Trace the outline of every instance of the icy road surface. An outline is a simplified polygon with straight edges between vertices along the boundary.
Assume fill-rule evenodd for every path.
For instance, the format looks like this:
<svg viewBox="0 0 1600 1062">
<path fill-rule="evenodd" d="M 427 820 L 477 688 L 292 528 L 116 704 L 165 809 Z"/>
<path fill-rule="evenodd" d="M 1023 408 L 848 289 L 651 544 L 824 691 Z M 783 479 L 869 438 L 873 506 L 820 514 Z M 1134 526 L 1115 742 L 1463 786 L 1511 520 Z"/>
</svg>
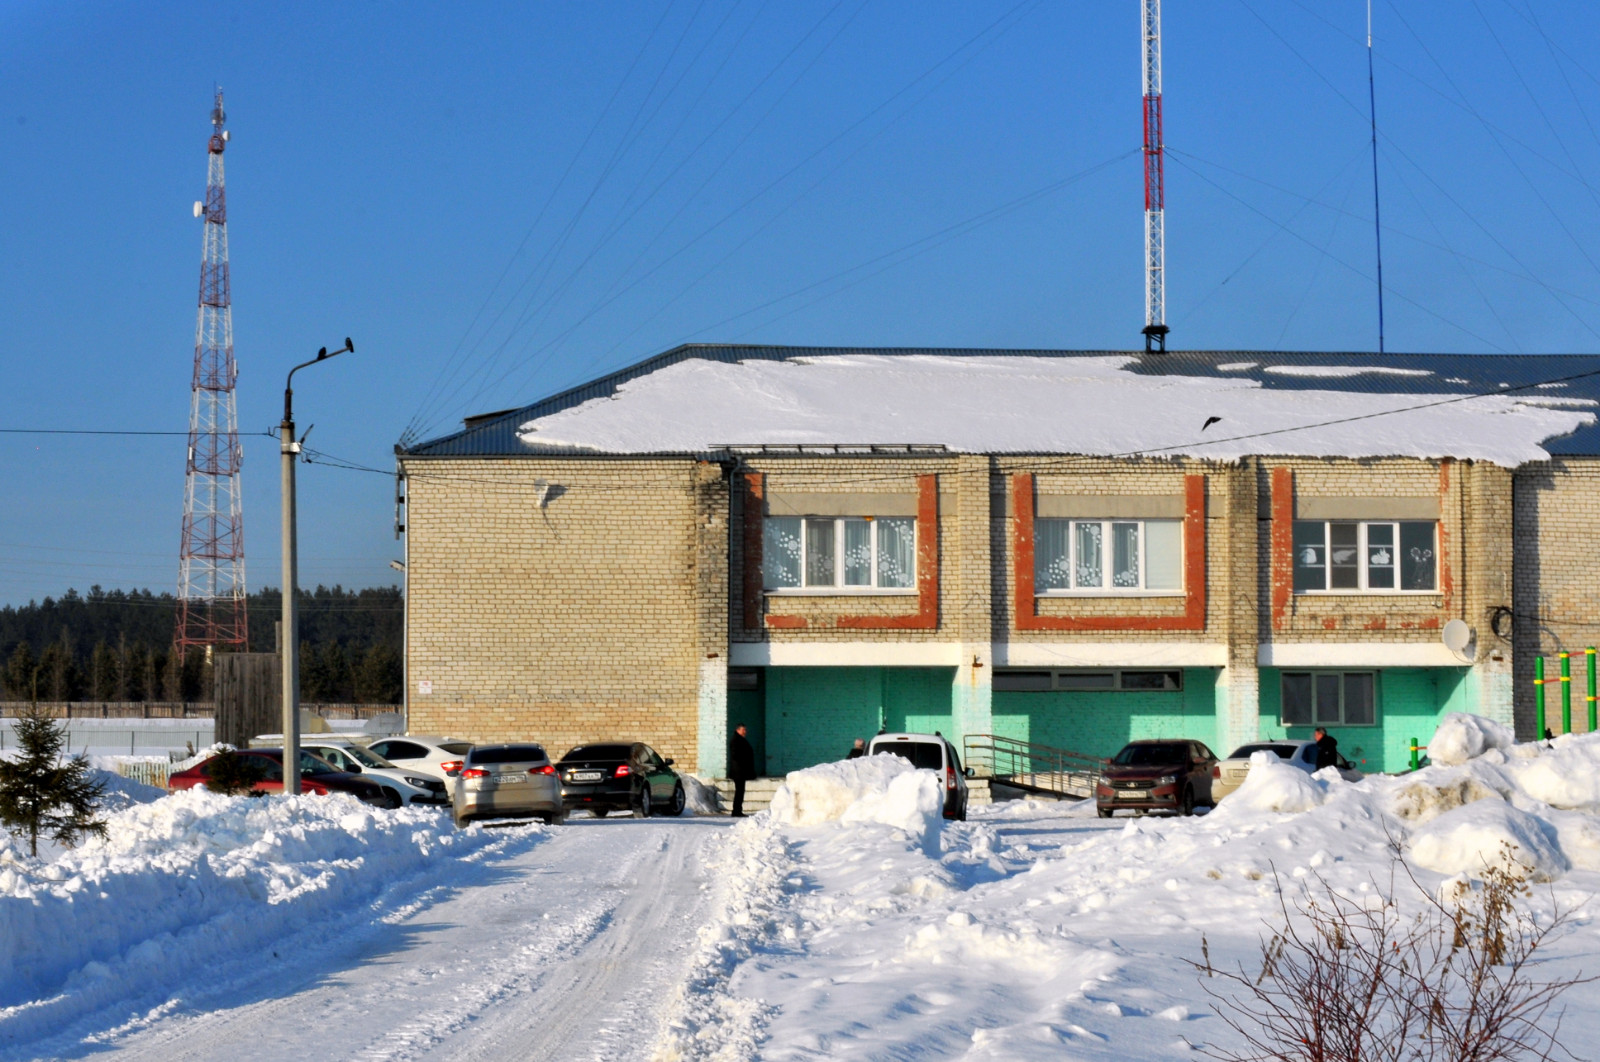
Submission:
<svg viewBox="0 0 1600 1062">
<path fill-rule="evenodd" d="M 50 1045 L 62 1057 L 84 1057 L 110 1051 L 128 1059 L 188 1060 L 228 1058 L 290 1059 L 537 1058 L 625 1060 L 649 1056 L 659 1022 L 658 1012 L 680 979 L 708 900 L 700 852 L 731 823 L 724 819 L 598 820 L 578 817 L 562 828 L 512 844 L 509 857 L 486 862 L 389 910 L 374 909 L 372 919 L 318 942 L 315 926 L 295 935 L 296 958 L 286 963 L 263 954 L 256 978 L 230 984 L 173 986 L 173 1000 L 138 1027 L 98 1038 L 99 1044 Z"/>
</svg>

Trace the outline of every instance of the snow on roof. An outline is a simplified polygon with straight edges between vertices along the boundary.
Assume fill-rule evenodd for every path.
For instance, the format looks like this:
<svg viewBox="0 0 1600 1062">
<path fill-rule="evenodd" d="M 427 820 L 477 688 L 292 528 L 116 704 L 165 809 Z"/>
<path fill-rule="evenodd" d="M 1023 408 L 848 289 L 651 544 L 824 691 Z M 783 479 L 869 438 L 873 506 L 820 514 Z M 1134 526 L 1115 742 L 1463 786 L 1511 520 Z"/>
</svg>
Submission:
<svg viewBox="0 0 1600 1062">
<path fill-rule="evenodd" d="M 1154 454 L 1232 460 L 1248 455 L 1460 457 L 1512 466 L 1549 457 L 1540 444 L 1595 422 L 1595 413 L 1537 406 L 1514 396 L 1270 389 L 1249 378 L 1151 375 L 1129 370 L 1139 359 L 1122 355 L 1057 358 L 1010 355 L 976 356 L 846 354 L 773 360 L 721 361 L 691 357 L 618 385 L 615 393 L 524 422 L 517 433 L 524 444 L 611 453 L 696 453 L 728 446 L 861 444 L 934 445 L 969 453 L 1029 452 L 1098 455 Z"/>
<path fill-rule="evenodd" d="M 1315 365 L 1270 365 L 1263 368 L 1263 372 L 1279 375 L 1305 377 L 1345 378 L 1363 375 L 1428 376 L 1434 374 L 1428 370 L 1387 366 Z"/>
</svg>

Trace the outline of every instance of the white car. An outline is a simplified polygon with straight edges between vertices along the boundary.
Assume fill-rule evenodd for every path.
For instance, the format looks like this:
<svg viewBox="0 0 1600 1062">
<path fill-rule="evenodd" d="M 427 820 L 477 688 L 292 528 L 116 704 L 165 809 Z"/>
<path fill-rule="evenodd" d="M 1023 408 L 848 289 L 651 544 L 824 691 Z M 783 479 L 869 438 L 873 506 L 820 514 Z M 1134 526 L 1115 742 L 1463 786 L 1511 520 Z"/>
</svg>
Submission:
<svg viewBox="0 0 1600 1062">
<path fill-rule="evenodd" d="M 1248 774 L 1250 756 L 1257 751 L 1270 751 L 1287 763 L 1310 774 L 1315 772 L 1318 748 L 1316 742 L 1283 740 L 1250 743 L 1235 750 L 1228 758 L 1217 763 L 1212 770 L 1212 800 L 1216 802 L 1240 787 Z M 1340 754 L 1335 767 L 1346 781 L 1360 781 L 1364 775 Z"/>
<path fill-rule="evenodd" d="M 301 748 L 321 758 L 339 770 L 354 774 L 360 774 L 380 784 L 389 798 L 391 807 L 413 804 L 448 805 L 451 798 L 445 783 L 432 775 L 400 767 L 367 748 L 348 741 L 327 741 L 314 739 L 301 741 Z"/>
<path fill-rule="evenodd" d="M 373 753 L 401 768 L 434 778 L 444 783 L 448 792 L 467 752 L 473 747 L 472 743 L 445 737 L 409 735 L 385 738 L 372 742 L 368 747 Z"/>
</svg>

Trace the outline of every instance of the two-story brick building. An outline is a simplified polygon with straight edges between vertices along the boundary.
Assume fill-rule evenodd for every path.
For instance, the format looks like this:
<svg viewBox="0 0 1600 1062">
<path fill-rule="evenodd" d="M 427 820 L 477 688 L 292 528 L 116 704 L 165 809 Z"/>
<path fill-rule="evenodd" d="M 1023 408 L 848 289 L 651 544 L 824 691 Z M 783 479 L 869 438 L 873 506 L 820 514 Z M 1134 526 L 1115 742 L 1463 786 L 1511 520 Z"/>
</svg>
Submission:
<svg viewBox="0 0 1600 1062">
<path fill-rule="evenodd" d="M 557 750 L 594 737 L 639 736 L 706 777 L 722 774 L 729 728 L 747 723 L 770 774 L 833 758 L 881 728 L 999 735 L 1103 756 L 1137 736 L 1191 736 L 1224 752 L 1254 737 L 1303 736 L 1323 721 L 1368 769 L 1398 770 L 1443 711 L 1478 711 L 1533 733 L 1532 657 L 1582 646 L 1600 631 L 1595 594 L 1600 484 L 1599 365 L 1592 357 L 819 349 L 687 346 L 519 410 L 470 420 L 461 432 L 400 451 L 407 561 L 407 719 L 411 731 L 541 740 Z"/>
</svg>

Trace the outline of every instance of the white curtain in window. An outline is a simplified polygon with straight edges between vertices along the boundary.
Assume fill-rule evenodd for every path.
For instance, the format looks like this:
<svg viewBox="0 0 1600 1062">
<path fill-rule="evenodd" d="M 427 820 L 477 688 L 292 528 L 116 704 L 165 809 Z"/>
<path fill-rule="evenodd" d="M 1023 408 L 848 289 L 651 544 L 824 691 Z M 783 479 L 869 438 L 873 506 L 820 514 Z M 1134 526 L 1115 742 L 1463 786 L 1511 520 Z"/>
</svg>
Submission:
<svg viewBox="0 0 1600 1062">
<path fill-rule="evenodd" d="M 835 586 L 835 549 L 836 529 L 834 520 L 813 518 L 805 520 L 805 586 Z"/>
<path fill-rule="evenodd" d="M 1071 588 L 1069 541 L 1070 521 L 1057 519 L 1040 519 L 1035 522 L 1035 586 L 1038 591 L 1066 589 Z"/>
<path fill-rule="evenodd" d="M 1102 524 L 1098 522 L 1080 522 L 1075 525 L 1075 551 L 1076 555 L 1075 586 L 1079 588 L 1098 588 L 1104 586 L 1102 546 Z"/>
<path fill-rule="evenodd" d="M 916 573 L 915 554 L 915 520 L 909 517 L 881 517 L 872 522 L 876 529 L 878 554 L 877 585 L 884 588 L 908 588 L 914 586 Z"/>
<path fill-rule="evenodd" d="M 843 520 L 844 532 L 844 586 L 872 586 L 872 525 L 870 521 L 860 518 L 848 518 Z"/>
<path fill-rule="evenodd" d="M 1113 586 L 1120 588 L 1136 588 L 1140 585 L 1138 540 L 1139 524 L 1120 522 L 1112 524 L 1112 544 L 1113 548 L 1112 569 Z"/>
<path fill-rule="evenodd" d="M 763 553 L 764 585 L 769 588 L 788 588 L 801 586 L 801 517 L 770 517 L 765 520 L 763 530 Z"/>
<path fill-rule="evenodd" d="M 1144 523 L 1146 568 L 1145 577 L 1145 588 L 1153 590 L 1181 590 L 1182 568 L 1182 522 L 1174 520 L 1151 520 Z"/>
</svg>

